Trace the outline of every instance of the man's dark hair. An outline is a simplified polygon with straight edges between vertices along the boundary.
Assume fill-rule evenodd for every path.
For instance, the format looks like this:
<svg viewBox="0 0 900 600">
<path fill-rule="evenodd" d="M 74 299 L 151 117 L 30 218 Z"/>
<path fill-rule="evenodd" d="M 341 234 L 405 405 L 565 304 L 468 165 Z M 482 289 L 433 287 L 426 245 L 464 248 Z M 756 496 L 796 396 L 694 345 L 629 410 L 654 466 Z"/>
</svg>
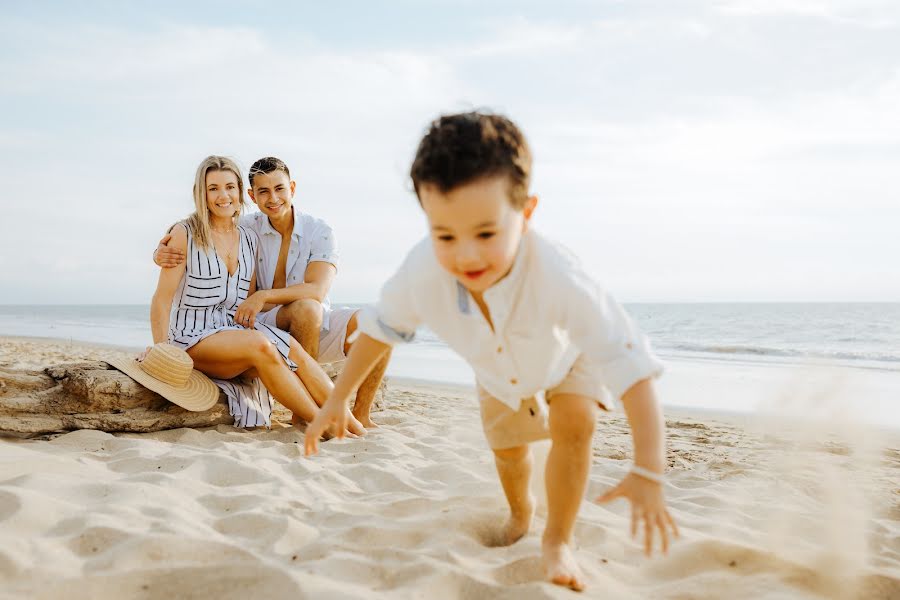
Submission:
<svg viewBox="0 0 900 600">
<path fill-rule="evenodd" d="M 532 159 L 530 150 L 524 136 L 512 121 L 500 115 L 476 111 L 442 116 L 431 123 L 429 128 L 419 145 L 410 172 L 417 197 L 423 185 L 434 185 L 444 194 L 457 187 L 483 178 L 504 175 L 508 176 L 510 181 L 510 201 L 515 208 L 522 208 L 527 200 L 531 171 Z"/>
<path fill-rule="evenodd" d="M 290 180 L 290 175 L 288 167 L 281 159 L 274 157 L 263 157 L 254 162 L 250 168 L 248 176 L 251 187 L 253 187 L 254 177 L 259 174 L 268 174 L 277 170 L 283 171 Z"/>
</svg>

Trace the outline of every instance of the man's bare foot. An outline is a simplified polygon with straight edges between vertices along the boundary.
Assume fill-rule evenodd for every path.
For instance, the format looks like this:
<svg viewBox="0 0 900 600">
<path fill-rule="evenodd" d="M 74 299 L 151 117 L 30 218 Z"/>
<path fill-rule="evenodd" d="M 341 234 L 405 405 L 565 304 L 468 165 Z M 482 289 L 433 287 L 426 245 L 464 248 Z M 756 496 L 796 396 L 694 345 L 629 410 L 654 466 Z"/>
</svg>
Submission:
<svg viewBox="0 0 900 600">
<path fill-rule="evenodd" d="M 354 411 L 353 410 L 352 415 L 367 429 L 371 429 L 379 427 L 375 422 L 373 422 L 368 412 L 365 414 L 359 414 Z"/>
<path fill-rule="evenodd" d="M 567 587 L 575 591 L 582 591 L 585 587 L 584 576 L 577 564 L 574 554 L 567 543 L 552 543 L 545 540 L 542 545 L 542 563 L 545 575 L 549 581 L 555 584 Z"/>
</svg>

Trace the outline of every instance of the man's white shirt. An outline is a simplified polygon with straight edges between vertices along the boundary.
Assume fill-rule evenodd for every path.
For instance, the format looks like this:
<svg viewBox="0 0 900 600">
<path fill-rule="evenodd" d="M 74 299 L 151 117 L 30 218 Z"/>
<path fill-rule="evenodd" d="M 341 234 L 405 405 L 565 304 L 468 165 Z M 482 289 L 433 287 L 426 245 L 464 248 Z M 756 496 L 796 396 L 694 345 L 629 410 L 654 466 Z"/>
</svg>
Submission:
<svg viewBox="0 0 900 600">
<path fill-rule="evenodd" d="M 661 374 L 662 365 L 652 352 L 649 343 L 620 305 L 585 273 L 578 260 L 570 252 L 531 229 L 523 237 L 511 273 L 483 293 L 494 326 L 493 331 L 467 289 L 437 263 L 430 238 L 423 239 L 409 253 L 399 269 L 384 286 L 378 303 L 359 312 L 358 331 L 389 345 L 411 340 L 420 324 L 428 327 L 472 366 L 478 383 L 490 394 L 516 411 L 522 398 L 534 396 L 561 383 L 581 354 L 616 401 L 637 381 Z"/>
<path fill-rule="evenodd" d="M 319 261 L 329 263 L 338 268 L 339 255 L 334 234 L 330 226 L 322 220 L 300 212 L 294 206 L 294 224 L 286 264 L 286 287 L 304 282 L 306 269 L 309 263 Z M 257 289 L 261 290 L 272 289 L 282 238 L 281 234 L 273 228 L 267 216 L 262 213 L 255 213 L 240 216 L 240 225 L 251 228 L 259 236 L 259 246 L 256 269 Z M 322 301 L 323 311 L 323 329 L 328 331 L 329 323 L 330 302 L 327 297 Z"/>
</svg>

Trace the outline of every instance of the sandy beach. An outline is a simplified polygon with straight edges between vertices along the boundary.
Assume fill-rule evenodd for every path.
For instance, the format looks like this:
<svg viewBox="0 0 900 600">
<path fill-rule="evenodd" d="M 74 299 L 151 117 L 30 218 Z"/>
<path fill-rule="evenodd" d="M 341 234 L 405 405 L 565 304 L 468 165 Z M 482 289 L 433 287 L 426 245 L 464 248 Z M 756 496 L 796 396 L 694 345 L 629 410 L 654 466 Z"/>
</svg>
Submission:
<svg viewBox="0 0 900 600">
<path fill-rule="evenodd" d="M 0 438 L 0 596 L 7 598 L 526 598 L 576 598 L 576 593 L 542 582 L 539 561 L 543 513 L 540 509 L 530 534 L 511 547 L 491 547 L 492 534 L 507 514 L 491 456 L 480 432 L 477 406 L 469 390 L 391 380 L 385 408 L 372 416 L 382 426 L 361 439 L 326 442 L 320 457 L 302 457 L 303 431 L 290 427 L 249 431 L 223 426 L 201 430 L 181 429 L 151 434 L 114 434 L 85 430 L 31 440 Z M 590 584 L 582 598 L 900 598 L 900 432 L 861 425 L 826 410 L 815 424 L 776 413 L 740 416 L 668 409 L 668 498 L 683 534 L 667 555 L 647 559 L 628 534 L 628 505 L 599 506 L 590 501 L 628 471 L 631 442 L 623 414 L 601 415 L 595 437 L 589 489 L 576 528 L 577 556 Z M 0 337 L 0 367 L 39 368 L 62 362 L 101 358 L 119 350 L 69 342 Z M 666 393 L 749 394 L 755 389 L 770 393 L 778 376 L 765 367 L 747 368 L 738 374 L 742 386 L 702 374 L 713 367 L 698 365 L 676 371 Z M 540 465 L 548 447 L 540 443 L 533 448 Z"/>
</svg>

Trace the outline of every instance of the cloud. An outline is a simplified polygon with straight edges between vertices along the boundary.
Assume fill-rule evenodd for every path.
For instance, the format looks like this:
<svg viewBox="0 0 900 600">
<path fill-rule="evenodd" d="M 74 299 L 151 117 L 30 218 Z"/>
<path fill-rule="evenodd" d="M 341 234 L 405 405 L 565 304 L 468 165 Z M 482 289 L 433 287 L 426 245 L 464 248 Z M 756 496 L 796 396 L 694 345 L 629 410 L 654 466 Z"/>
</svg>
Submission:
<svg viewBox="0 0 900 600">
<path fill-rule="evenodd" d="M 537 226 L 568 243 L 624 299 L 834 298 L 851 294 L 823 265 L 838 265 L 859 298 L 900 298 L 900 281 L 884 277 L 900 247 L 885 225 L 900 220 L 893 176 L 900 139 L 900 61 L 896 37 L 825 16 L 784 28 L 777 24 L 784 14 L 763 3 L 716 2 L 642 12 L 623 3 L 615 14 L 497 20 L 472 15 L 475 37 L 464 42 L 452 27 L 437 29 L 430 44 L 410 44 L 403 38 L 348 45 L 302 30 L 283 38 L 246 24 L 205 26 L 189 21 L 143 26 L 3 21 L 0 75 L 5 82 L 0 108 L 8 117 L 0 128 L 0 166 L 5 183 L 4 234 L 0 268 L 15 284 L 3 301 L 34 302 L 53 296 L 76 302 L 147 302 L 156 280 L 149 256 L 164 228 L 191 210 L 190 191 L 195 165 L 208 153 L 233 154 L 245 168 L 258 156 L 272 154 L 286 159 L 298 184 L 298 205 L 335 226 L 344 256 L 332 297 L 348 301 L 369 300 L 424 229 L 421 213 L 409 189 L 407 169 L 426 122 L 441 112 L 481 105 L 509 112 L 522 126 L 536 151 L 535 188 L 542 197 Z M 794 4 L 795 11 L 860 19 L 877 12 L 874 0 L 858 11 L 846 3 Z"/>
<path fill-rule="evenodd" d="M 818 18 L 844 25 L 875 29 L 888 29 L 898 26 L 898 8 L 896 3 L 891 0 L 718 0 L 715 7 L 723 13 L 741 16 L 792 16 Z"/>
</svg>

